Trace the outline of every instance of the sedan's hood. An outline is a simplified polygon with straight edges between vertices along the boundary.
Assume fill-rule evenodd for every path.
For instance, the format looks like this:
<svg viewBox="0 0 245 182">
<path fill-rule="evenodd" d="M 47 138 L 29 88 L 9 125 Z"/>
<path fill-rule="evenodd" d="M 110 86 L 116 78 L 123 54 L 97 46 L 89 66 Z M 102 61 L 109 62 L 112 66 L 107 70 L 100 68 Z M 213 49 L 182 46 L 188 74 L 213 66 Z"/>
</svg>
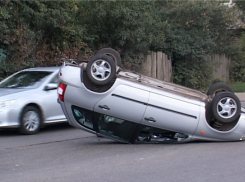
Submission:
<svg viewBox="0 0 245 182">
<path fill-rule="evenodd" d="M 3 96 L 4 96 L 17 93 L 29 90 L 30 89 L 22 89 L 14 88 L 16 89 L 10 88 L 0 88 L 0 97 Z"/>
</svg>

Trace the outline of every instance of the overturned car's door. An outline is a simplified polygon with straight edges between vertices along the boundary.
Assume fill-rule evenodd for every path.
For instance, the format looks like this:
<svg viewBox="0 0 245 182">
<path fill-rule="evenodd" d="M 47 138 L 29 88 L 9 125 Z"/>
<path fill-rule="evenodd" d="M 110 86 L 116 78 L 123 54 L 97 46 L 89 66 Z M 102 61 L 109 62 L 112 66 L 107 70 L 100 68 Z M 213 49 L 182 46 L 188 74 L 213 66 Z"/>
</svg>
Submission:
<svg viewBox="0 0 245 182">
<path fill-rule="evenodd" d="M 192 135 L 195 131 L 197 127 L 199 119 L 199 109 L 200 109 L 199 105 L 194 103 L 188 102 L 188 99 L 184 99 L 182 100 L 179 98 L 174 97 L 174 95 L 165 95 L 154 93 L 150 93 L 149 101 L 146 110 L 145 114 L 142 120 L 142 124 L 144 125 L 151 126 L 168 130 L 190 134 Z"/>
<path fill-rule="evenodd" d="M 112 93 L 101 100 L 95 105 L 94 110 L 96 112 L 101 113 L 123 119 L 131 121 L 138 123 L 140 123 L 142 118 L 145 111 L 149 96 L 149 92 L 140 89 L 125 85 L 119 85 L 114 89 Z"/>
<path fill-rule="evenodd" d="M 94 108 L 95 116 L 97 117 L 96 122 L 97 127 L 97 131 L 99 134 L 107 136 L 114 139 L 126 142 L 130 142 L 134 130 L 138 125 L 141 121 L 145 111 L 149 96 L 149 92 L 139 89 L 125 85 L 119 85 L 114 89 L 112 93 L 101 100 L 96 104 Z"/>
</svg>

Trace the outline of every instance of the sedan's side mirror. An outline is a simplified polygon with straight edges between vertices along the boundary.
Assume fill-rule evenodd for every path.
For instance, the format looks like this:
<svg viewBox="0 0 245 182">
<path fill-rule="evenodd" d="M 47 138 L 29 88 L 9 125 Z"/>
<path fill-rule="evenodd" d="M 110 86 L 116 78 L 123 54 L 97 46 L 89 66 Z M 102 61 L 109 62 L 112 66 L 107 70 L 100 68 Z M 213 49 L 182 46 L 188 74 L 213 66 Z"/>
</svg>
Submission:
<svg viewBox="0 0 245 182">
<path fill-rule="evenodd" d="M 48 83 L 45 87 L 46 92 L 48 90 L 53 90 L 58 88 L 58 83 Z"/>
</svg>

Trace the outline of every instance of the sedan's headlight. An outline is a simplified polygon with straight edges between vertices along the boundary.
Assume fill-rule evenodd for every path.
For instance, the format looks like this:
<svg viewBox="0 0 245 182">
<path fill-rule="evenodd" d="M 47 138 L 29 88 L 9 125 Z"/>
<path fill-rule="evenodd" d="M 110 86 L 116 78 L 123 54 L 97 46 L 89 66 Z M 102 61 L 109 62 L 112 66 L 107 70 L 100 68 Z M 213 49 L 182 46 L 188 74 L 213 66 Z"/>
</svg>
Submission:
<svg viewBox="0 0 245 182">
<path fill-rule="evenodd" d="M 16 101 L 17 100 L 10 100 L 6 101 L 1 101 L 0 104 L 0 108 L 7 108 L 13 105 Z"/>
</svg>

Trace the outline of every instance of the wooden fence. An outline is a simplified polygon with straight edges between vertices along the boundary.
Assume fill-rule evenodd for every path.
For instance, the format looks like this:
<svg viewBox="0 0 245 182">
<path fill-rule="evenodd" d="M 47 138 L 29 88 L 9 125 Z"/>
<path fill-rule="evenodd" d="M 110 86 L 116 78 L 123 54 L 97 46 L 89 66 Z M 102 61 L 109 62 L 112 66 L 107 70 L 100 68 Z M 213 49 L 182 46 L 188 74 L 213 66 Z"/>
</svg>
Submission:
<svg viewBox="0 0 245 182">
<path fill-rule="evenodd" d="M 152 52 L 151 54 L 146 57 L 141 70 L 140 73 L 141 73 L 147 76 L 170 82 L 172 82 L 172 63 L 171 59 L 168 58 L 168 56 L 161 52 Z M 231 60 L 227 58 L 224 54 L 222 55 L 216 54 L 210 56 L 214 66 L 213 75 L 213 79 L 218 78 L 228 82 L 229 79 L 229 73 L 231 64 Z"/>
<path fill-rule="evenodd" d="M 172 81 L 172 63 L 171 59 L 168 59 L 168 56 L 161 52 L 152 52 L 151 55 L 149 55 L 147 56 L 145 61 L 143 64 L 142 69 L 140 72 L 145 75 L 148 76 L 159 79 L 160 80 L 168 81 Z"/>
<path fill-rule="evenodd" d="M 215 78 L 219 78 L 225 81 L 229 81 L 230 72 L 231 64 L 231 60 L 228 58 L 223 54 L 214 54 L 216 55 L 211 55 L 211 59 L 213 62 L 214 67 L 213 72 L 213 77 Z"/>
</svg>

